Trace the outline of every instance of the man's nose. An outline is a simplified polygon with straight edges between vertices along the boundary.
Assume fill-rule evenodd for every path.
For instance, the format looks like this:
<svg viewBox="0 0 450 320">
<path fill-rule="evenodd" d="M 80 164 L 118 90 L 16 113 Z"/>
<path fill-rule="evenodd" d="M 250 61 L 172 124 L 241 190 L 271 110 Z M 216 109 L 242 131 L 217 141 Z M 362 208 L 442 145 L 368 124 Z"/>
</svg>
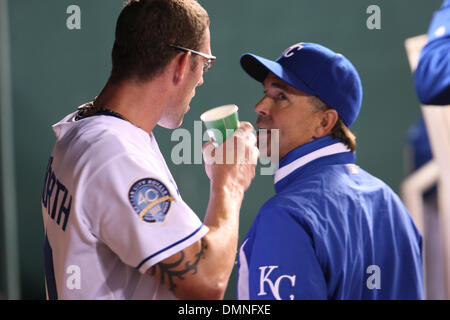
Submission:
<svg viewBox="0 0 450 320">
<path fill-rule="evenodd" d="M 270 106 L 267 100 L 267 97 L 265 97 L 257 103 L 254 109 L 256 113 L 262 116 L 267 116 L 270 112 Z"/>
<path fill-rule="evenodd" d="M 197 87 L 198 87 L 202 85 L 203 85 L 204 82 L 203 75 L 202 75 L 198 83 L 197 82 Z"/>
</svg>

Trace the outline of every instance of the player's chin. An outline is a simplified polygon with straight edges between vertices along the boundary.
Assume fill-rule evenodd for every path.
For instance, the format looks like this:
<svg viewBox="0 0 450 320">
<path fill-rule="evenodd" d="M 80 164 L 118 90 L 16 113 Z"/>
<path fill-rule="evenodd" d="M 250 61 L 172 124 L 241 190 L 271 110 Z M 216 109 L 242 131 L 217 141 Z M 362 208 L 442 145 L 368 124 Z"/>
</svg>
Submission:
<svg viewBox="0 0 450 320">
<path fill-rule="evenodd" d="M 181 121 L 177 123 L 173 123 L 168 125 L 163 126 L 164 128 L 169 129 L 177 129 L 182 125 L 183 121 L 182 119 Z"/>
<path fill-rule="evenodd" d="M 183 116 L 180 117 L 180 118 L 163 121 L 159 121 L 158 124 L 161 127 L 168 129 L 176 129 L 180 127 L 182 125 L 183 121 Z"/>
<path fill-rule="evenodd" d="M 177 120 L 179 121 L 175 121 L 172 128 L 170 129 L 176 129 L 180 127 L 183 123 L 184 119 L 184 115 L 183 115 Z"/>
</svg>

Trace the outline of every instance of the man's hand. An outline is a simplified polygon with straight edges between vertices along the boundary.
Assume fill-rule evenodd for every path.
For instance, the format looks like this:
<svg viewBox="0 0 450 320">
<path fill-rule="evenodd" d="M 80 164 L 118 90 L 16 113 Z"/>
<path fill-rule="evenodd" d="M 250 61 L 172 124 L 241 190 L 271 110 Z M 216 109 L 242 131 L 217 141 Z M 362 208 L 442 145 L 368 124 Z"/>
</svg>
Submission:
<svg viewBox="0 0 450 320">
<path fill-rule="evenodd" d="M 210 142 L 203 146 L 203 152 L 205 163 L 205 169 L 207 174 L 211 181 L 212 189 L 216 186 L 229 186 L 235 191 L 239 191 L 243 194 L 248 188 L 255 174 L 255 169 L 259 155 L 259 151 L 256 146 L 256 138 L 253 127 L 249 122 L 240 122 L 238 130 L 220 146 L 216 147 Z"/>
<path fill-rule="evenodd" d="M 202 239 L 150 268 L 147 273 L 154 277 L 181 299 L 223 299 L 236 256 L 237 248 L 240 209 L 244 194 L 255 175 L 255 170 L 259 152 L 256 146 L 256 138 L 251 124 L 247 122 L 241 122 L 237 131 L 219 147 L 215 147 L 211 142 L 206 144 L 203 148 L 206 172 L 211 181 L 211 188 L 210 197 L 204 223 L 210 230 Z"/>
</svg>

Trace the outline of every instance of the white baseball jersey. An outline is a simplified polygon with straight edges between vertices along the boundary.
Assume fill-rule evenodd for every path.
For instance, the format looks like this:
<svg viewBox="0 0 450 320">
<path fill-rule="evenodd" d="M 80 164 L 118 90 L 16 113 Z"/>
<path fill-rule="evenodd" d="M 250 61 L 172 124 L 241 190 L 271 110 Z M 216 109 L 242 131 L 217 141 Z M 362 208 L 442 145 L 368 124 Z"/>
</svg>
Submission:
<svg viewBox="0 0 450 320">
<path fill-rule="evenodd" d="M 151 266 L 191 245 L 207 233 L 208 229 L 182 199 L 153 135 L 146 132 L 127 121 L 109 115 L 97 115 L 73 122 L 74 112 L 53 126 L 57 140 L 48 164 L 42 196 L 42 209 L 45 232 L 45 268 L 47 295 L 48 299 L 176 299 L 173 293 L 146 272 Z"/>
</svg>

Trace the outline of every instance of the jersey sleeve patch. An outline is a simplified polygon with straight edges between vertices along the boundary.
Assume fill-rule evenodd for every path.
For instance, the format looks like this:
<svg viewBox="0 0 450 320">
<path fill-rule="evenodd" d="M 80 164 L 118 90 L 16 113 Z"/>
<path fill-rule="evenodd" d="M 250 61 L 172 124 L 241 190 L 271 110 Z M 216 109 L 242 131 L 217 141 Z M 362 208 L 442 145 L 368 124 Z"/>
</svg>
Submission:
<svg viewBox="0 0 450 320">
<path fill-rule="evenodd" d="M 165 219 L 170 207 L 171 203 L 174 199 L 170 194 L 168 188 L 161 182 L 152 178 L 144 178 L 134 183 L 130 188 L 128 197 L 132 207 L 141 220 L 149 223 L 160 222 L 164 222 Z"/>
</svg>

